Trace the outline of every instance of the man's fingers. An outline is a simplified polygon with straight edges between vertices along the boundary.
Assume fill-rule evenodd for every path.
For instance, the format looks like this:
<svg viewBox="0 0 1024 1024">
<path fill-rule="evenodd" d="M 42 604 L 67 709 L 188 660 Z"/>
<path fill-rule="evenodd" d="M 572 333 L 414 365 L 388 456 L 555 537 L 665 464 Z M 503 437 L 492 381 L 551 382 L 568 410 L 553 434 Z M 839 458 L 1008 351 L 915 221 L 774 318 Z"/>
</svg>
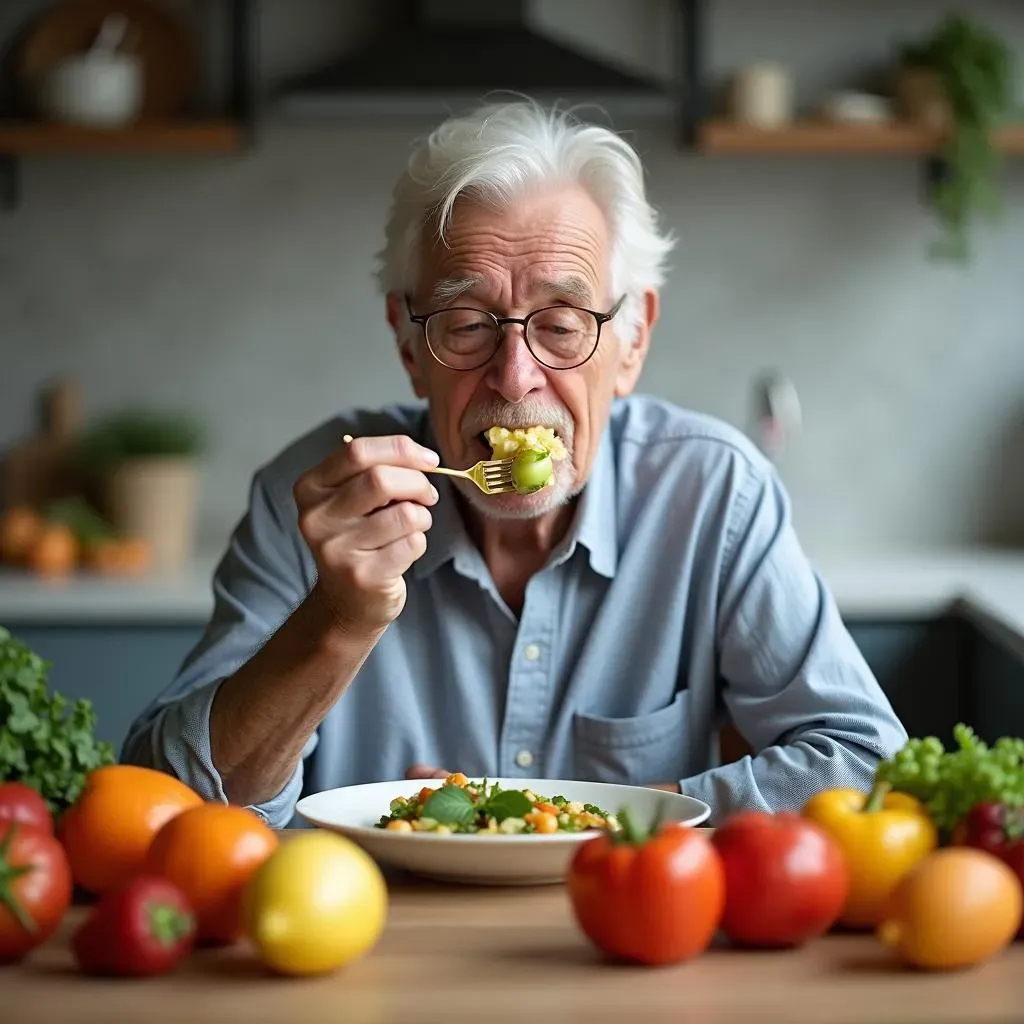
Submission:
<svg viewBox="0 0 1024 1024">
<path fill-rule="evenodd" d="M 426 533 L 432 527 L 432 516 L 429 509 L 414 501 L 400 501 L 358 520 L 344 530 L 344 545 L 347 550 L 363 552 L 378 551 L 397 541 L 417 533 Z M 325 510 L 323 526 L 324 532 L 330 534 L 337 532 L 330 528 L 329 512 Z"/>
<path fill-rule="evenodd" d="M 410 780 L 425 779 L 441 779 L 446 778 L 449 772 L 445 770 L 435 768 L 431 766 L 419 764 L 411 767 L 407 770 L 405 778 Z"/>
<path fill-rule="evenodd" d="M 396 501 L 415 501 L 427 506 L 435 504 L 438 497 L 437 491 L 425 474 L 418 470 L 379 464 L 349 481 L 337 493 L 348 515 L 365 515 Z"/>
<path fill-rule="evenodd" d="M 440 463 L 438 454 L 414 441 L 406 435 L 390 435 L 378 437 L 360 437 L 343 444 L 309 473 L 311 481 L 323 488 L 333 487 L 374 466 L 387 465 L 422 471 L 434 468 Z"/>
<path fill-rule="evenodd" d="M 388 542 L 384 537 L 385 529 L 374 543 L 374 536 L 390 523 L 393 527 L 400 519 L 407 521 L 407 528 L 399 533 L 392 533 L 391 540 L 414 529 L 429 529 L 430 517 L 427 507 L 436 503 L 438 494 L 425 476 L 417 471 L 388 467 L 377 467 L 373 472 L 351 480 L 339 488 L 325 500 L 322 492 L 317 501 L 300 512 L 299 528 L 306 539 L 346 535 L 357 549 L 375 549 Z M 413 512 L 408 506 L 410 502 L 421 511 Z"/>
</svg>

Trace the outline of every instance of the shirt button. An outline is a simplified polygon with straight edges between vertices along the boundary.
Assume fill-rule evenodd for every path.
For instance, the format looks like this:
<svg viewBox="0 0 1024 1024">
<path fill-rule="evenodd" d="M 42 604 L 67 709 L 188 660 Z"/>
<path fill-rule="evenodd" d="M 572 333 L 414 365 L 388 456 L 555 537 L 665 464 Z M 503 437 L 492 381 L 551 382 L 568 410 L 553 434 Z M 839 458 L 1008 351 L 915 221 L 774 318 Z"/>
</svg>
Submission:
<svg viewBox="0 0 1024 1024">
<path fill-rule="evenodd" d="M 541 654 L 540 647 L 536 644 L 530 643 L 524 649 L 524 657 L 529 661 L 534 662 L 538 660 Z"/>
<path fill-rule="evenodd" d="M 531 752 L 527 750 L 520 750 L 515 756 L 515 763 L 521 768 L 529 768 L 533 763 L 534 758 Z"/>
</svg>

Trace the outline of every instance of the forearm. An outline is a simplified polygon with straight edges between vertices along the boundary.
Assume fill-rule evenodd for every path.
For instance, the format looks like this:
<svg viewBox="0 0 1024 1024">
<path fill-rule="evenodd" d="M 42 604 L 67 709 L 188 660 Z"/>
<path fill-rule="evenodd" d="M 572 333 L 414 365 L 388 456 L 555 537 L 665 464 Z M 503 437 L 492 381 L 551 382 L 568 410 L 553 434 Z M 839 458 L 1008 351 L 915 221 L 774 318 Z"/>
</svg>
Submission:
<svg viewBox="0 0 1024 1024">
<path fill-rule="evenodd" d="M 299 762 L 304 745 L 353 679 L 383 631 L 360 636 L 346 635 L 335 627 L 316 587 L 308 598 L 299 606 L 255 656 L 221 684 L 211 707 L 209 728 L 212 759 L 230 801 L 244 806 L 270 800 L 291 778 Z"/>
<path fill-rule="evenodd" d="M 738 810 L 755 810 L 773 813 L 784 810 L 799 811 L 808 799 L 823 788 L 846 787 L 866 792 L 870 789 L 876 764 L 888 751 L 866 738 L 847 735 L 826 729 L 809 730 L 784 744 L 767 747 L 756 756 L 747 756 L 681 781 L 681 792 L 702 800 L 712 808 L 712 824 L 720 823 L 725 816 Z"/>
</svg>

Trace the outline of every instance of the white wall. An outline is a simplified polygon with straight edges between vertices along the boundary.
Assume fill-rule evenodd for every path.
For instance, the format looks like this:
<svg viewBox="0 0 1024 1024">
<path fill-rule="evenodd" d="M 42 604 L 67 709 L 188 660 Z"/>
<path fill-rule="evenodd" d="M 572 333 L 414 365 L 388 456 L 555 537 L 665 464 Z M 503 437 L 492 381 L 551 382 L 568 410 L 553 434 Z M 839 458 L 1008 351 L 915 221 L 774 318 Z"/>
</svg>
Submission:
<svg viewBox="0 0 1024 1024">
<path fill-rule="evenodd" d="M 1005 220 L 982 233 L 973 263 L 966 269 L 935 265 L 924 255 L 935 226 L 920 202 L 921 168 L 913 159 L 853 157 L 698 158 L 675 149 L 668 126 L 647 126 L 636 137 L 649 167 L 651 195 L 681 239 L 642 388 L 745 425 L 752 380 L 764 367 L 779 367 L 795 381 L 804 404 L 805 432 L 781 466 L 795 503 L 798 526 L 811 548 L 921 546 L 1024 536 L 1024 159 L 1009 164 L 1004 175 Z M 25 161 L 22 208 L 0 216 L 0 444 L 30 430 L 34 392 L 51 374 L 72 373 L 82 382 L 90 413 L 139 398 L 187 406 L 205 418 L 216 443 L 205 470 L 203 544 L 218 546 L 242 508 L 251 470 L 296 434 L 341 406 L 388 402 L 408 395 L 369 273 L 382 236 L 390 186 L 420 125 L 285 121 L 270 116 L 255 151 L 238 158 L 43 158 Z M 881 60 L 901 36 L 933 26 L 945 6 L 920 0 L 892 3 L 712 0 L 715 70 L 766 55 L 795 65 L 803 103 Z M 546 26 L 575 32 L 613 56 L 628 56 L 662 72 L 669 67 L 668 0 L 547 0 L 539 14 Z M 267 82 L 340 50 L 361 11 L 329 0 L 265 0 L 263 71 Z M 970 8 L 1024 51 L 1024 4 L 971 2 Z M 0 29 L 18 22 L 38 0 L 4 0 Z"/>
</svg>

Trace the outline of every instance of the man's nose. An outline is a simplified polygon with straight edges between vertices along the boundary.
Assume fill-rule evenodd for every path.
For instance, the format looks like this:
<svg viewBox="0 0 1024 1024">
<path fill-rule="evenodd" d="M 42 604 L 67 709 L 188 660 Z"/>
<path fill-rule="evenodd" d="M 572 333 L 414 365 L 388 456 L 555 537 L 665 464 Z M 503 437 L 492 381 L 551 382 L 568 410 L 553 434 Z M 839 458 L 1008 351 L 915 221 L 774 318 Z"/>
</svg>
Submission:
<svg viewBox="0 0 1024 1024">
<path fill-rule="evenodd" d="M 507 324 L 503 326 L 504 333 L 502 341 L 488 366 L 486 383 L 508 402 L 519 402 L 531 392 L 545 385 L 546 379 L 542 366 L 535 360 L 525 341 L 524 331 L 521 325 Z"/>
</svg>

